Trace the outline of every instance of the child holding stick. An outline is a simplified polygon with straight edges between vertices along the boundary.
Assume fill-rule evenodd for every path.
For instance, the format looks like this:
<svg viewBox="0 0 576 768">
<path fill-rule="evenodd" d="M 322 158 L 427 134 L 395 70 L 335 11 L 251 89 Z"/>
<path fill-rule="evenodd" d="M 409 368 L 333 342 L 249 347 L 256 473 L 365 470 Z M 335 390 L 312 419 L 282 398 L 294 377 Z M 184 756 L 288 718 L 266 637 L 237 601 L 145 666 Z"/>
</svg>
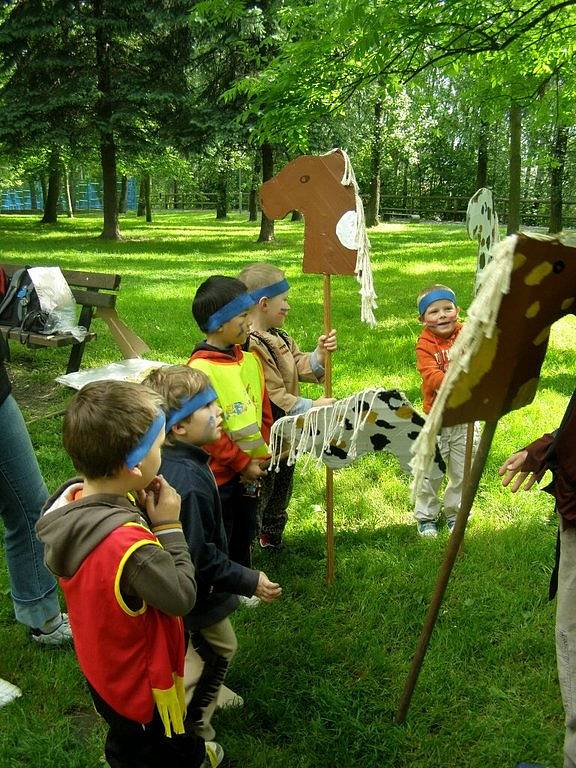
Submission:
<svg viewBox="0 0 576 768">
<path fill-rule="evenodd" d="M 336 330 L 318 337 L 317 346 L 313 352 L 301 352 L 294 340 L 281 328 L 290 310 L 288 299 L 289 285 L 282 270 L 267 263 L 255 263 L 242 270 L 239 277 L 251 293 L 254 304 L 250 312 L 251 328 L 249 339 L 249 349 L 258 356 L 263 365 L 266 387 L 272 406 L 272 412 L 275 420 L 283 416 L 301 414 L 316 406 L 327 405 L 335 402 L 334 398 L 321 397 L 315 400 L 302 397 L 299 390 L 299 382 L 322 383 L 324 376 L 324 369 L 327 353 L 337 349 Z M 292 492 L 294 466 L 288 466 L 286 460 L 281 460 L 278 472 L 271 472 L 263 479 L 259 507 L 260 534 L 259 539 L 260 547 L 273 551 L 279 550 L 283 544 L 283 534 L 288 518 L 287 510 Z"/>
</svg>

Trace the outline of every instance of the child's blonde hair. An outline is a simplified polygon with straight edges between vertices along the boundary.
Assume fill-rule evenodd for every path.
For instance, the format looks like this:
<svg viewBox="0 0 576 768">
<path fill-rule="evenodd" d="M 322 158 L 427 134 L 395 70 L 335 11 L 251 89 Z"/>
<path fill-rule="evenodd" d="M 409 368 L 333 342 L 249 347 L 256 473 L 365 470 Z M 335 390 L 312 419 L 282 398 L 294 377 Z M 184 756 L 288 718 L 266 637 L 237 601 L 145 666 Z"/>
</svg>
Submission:
<svg viewBox="0 0 576 768">
<path fill-rule="evenodd" d="M 259 262 L 251 264 L 244 268 L 238 276 L 238 279 L 244 283 L 249 291 L 253 291 L 273 284 L 285 279 L 285 275 L 282 270 L 268 263 Z"/>
<path fill-rule="evenodd" d="M 420 291 L 417 297 L 416 302 L 419 314 L 420 317 L 424 313 L 420 311 L 420 304 L 421 300 L 430 294 L 436 291 L 446 291 L 451 293 L 454 298 L 453 303 L 457 306 L 455 293 L 450 287 L 443 284 L 433 284 L 426 287 Z"/>
<path fill-rule="evenodd" d="M 183 400 L 187 400 L 210 386 L 210 380 L 203 372 L 183 365 L 161 366 L 149 374 L 143 382 L 158 394 L 164 402 L 164 407 L 167 412 L 175 411 L 181 407 Z M 177 440 L 170 429 L 166 436 L 165 443 L 172 446 Z M 181 420 L 186 422 L 191 416 Z"/>
<path fill-rule="evenodd" d="M 115 477 L 126 462 L 126 457 L 145 434 L 162 408 L 162 398 L 150 388 L 136 383 L 117 381 L 99 381 L 86 384 L 72 399 L 65 414 L 63 426 L 63 444 L 76 469 L 87 479 L 94 479 Z"/>
</svg>

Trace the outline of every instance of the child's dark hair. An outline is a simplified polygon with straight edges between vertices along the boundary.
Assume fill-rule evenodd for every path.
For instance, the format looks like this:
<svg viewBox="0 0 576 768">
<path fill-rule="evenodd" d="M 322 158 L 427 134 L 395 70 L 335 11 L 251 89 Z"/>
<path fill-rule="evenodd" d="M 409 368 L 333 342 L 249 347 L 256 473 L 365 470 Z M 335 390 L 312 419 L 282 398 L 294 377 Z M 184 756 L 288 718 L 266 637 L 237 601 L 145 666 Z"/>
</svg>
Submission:
<svg viewBox="0 0 576 768">
<path fill-rule="evenodd" d="M 115 476 L 125 464 L 127 455 L 147 431 L 163 404 L 161 396 L 148 387 L 136 383 L 109 380 L 88 383 L 74 396 L 66 411 L 63 427 L 63 444 L 76 469 L 86 478 L 93 479 Z"/>
<path fill-rule="evenodd" d="M 221 275 L 213 275 L 202 283 L 197 290 L 192 303 L 192 314 L 201 331 L 207 332 L 208 320 L 213 314 L 238 296 L 246 293 L 246 285 L 238 279 Z"/>
</svg>

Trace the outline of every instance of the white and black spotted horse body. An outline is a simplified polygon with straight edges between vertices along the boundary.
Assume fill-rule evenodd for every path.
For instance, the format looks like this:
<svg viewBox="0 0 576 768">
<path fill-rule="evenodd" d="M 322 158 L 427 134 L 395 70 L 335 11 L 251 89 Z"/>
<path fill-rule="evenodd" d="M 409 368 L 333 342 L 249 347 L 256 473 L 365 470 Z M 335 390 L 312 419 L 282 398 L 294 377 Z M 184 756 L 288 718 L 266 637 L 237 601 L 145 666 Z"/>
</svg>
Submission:
<svg viewBox="0 0 576 768">
<path fill-rule="evenodd" d="M 288 463 L 292 463 L 298 458 L 307 454 L 314 457 L 332 469 L 339 469 L 347 466 L 360 456 L 373 451 L 382 451 L 394 454 L 405 471 L 410 472 L 411 449 L 425 422 L 423 418 L 400 391 L 377 388 L 364 390 L 329 406 L 324 406 L 310 410 L 304 415 L 283 417 L 273 424 L 271 438 L 272 460 L 271 465 L 273 469 L 281 455 L 288 453 Z M 444 473 L 445 466 L 438 450 L 430 476 L 438 476 Z"/>
</svg>

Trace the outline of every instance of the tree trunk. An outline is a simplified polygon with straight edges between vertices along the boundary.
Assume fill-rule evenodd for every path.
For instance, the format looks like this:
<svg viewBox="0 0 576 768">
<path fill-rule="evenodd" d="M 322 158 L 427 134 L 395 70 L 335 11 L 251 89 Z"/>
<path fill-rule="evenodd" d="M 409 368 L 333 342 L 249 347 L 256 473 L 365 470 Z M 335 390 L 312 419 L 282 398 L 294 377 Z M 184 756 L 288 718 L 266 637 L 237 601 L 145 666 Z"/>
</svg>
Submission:
<svg viewBox="0 0 576 768">
<path fill-rule="evenodd" d="M 477 167 L 475 188 L 472 190 L 471 195 L 479 189 L 488 186 L 488 145 L 489 125 L 487 121 L 481 120 L 478 139 Z"/>
<path fill-rule="evenodd" d="M 43 173 L 40 177 L 40 181 L 42 193 L 42 209 L 46 208 L 46 203 L 48 195 L 48 189 L 47 178 Z"/>
<path fill-rule="evenodd" d="M 273 149 L 270 143 L 266 142 L 261 146 L 262 160 L 262 179 L 264 183 L 273 177 Z M 274 225 L 274 220 L 267 217 L 263 210 L 261 216 L 261 223 L 259 236 L 256 242 L 271 242 L 275 240 Z"/>
<path fill-rule="evenodd" d="M 173 209 L 181 209 L 182 207 L 180 196 L 179 188 L 177 180 L 173 180 Z"/>
<path fill-rule="evenodd" d="M 517 232 L 521 225 L 520 208 L 521 174 L 521 123 L 522 115 L 520 106 L 516 104 L 512 104 L 509 114 L 510 148 L 509 149 L 509 194 L 508 209 L 507 234 L 511 234 Z"/>
<path fill-rule="evenodd" d="M 67 210 L 67 218 L 74 218 L 74 212 L 71 193 L 69 176 L 68 169 L 64 166 L 64 182 L 66 198 Z"/>
<path fill-rule="evenodd" d="M 221 220 L 227 219 L 228 211 L 228 175 L 227 170 L 220 170 L 217 175 L 216 186 L 217 197 L 216 204 L 216 219 Z"/>
<path fill-rule="evenodd" d="M 30 193 L 30 198 L 31 210 L 34 212 L 38 210 L 38 205 L 37 196 L 36 192 L 35 179 L 31 177 L 28 181 Z"/>
<path fill-rule="evenodd" d="M 60 163 L 60 154 L 59 149 L 53 148 L 51 152 L 49 163 L 48 190 L 45 198 L 44 211 L 40 224 L 53 224 L 57 223 L 57 208 L 60 191 L 61 174 Z"/>
<path fill-rule="evenodd" d="M 568 127 L 557 124 L 555 132 L 554 143 L 552 149 L 552 166 L 550 170 L 550 208 L 549 227 L 548 232 L 552 234 L 562 231 L 563 207 L 563 187 L 564 169 L 568 138 Z"/>
<path fill-rule="evenodd" d="M 151 174 L 147 172 L 144 176 L 144 196 L 145 206 L 146 222 L 151 224 L 152 220 L 151 199 Z"/>
<path fill-rule="evenodd" d="M 123 174 L 121 177 L 121 184 L 118 201 L 118 213 L 121 214 L 126 213 L 127 207 L 128 181 L 127 175 Z"/>
<path fill-rule="evenodd" d="M 121 238 L 118 222 L 117 179 L 116 144 L 112 126 L 113 109 L 112 100 L 111 51 L 113 44 L 105 26 L 104 0 L 93 0 L 92 8 L 96 22 L 95 32 L 96 52 L 96 65 L 99 96 L 96 106 L 96 110 L 100 128 L 100 154 L 103 182 L 103 227 L 100 237 L 104 239 L 117 240 Z"/>
<path fill-rule="evenodd" d="M 261 157 L 261 153 L 259 149 L 255 154 L 253 169 L 251 179 L 249 197 L 249 221 L 257 221 L 258 203 L 258 180 L 260 175 Z"/>
<path fill-rule="evenodd" d="M 139 189 L 139 193 L 137 211 L 137 216 L 141 217 L 145 215 L 146 207 L 146 190 L 145 175 L 143 175 L 140 180 Z"/>
<path fill-rule="evenodd" d="M 370 171 L 369 194 L 366 209 L 366 227 L 376 226 L 379 222 L 380 200 L 380 180 L 382 149 L 382 102 L 379 98 L 375 103 L 374 107 L 372 140 L 371 149 Z"/>
</svg>

